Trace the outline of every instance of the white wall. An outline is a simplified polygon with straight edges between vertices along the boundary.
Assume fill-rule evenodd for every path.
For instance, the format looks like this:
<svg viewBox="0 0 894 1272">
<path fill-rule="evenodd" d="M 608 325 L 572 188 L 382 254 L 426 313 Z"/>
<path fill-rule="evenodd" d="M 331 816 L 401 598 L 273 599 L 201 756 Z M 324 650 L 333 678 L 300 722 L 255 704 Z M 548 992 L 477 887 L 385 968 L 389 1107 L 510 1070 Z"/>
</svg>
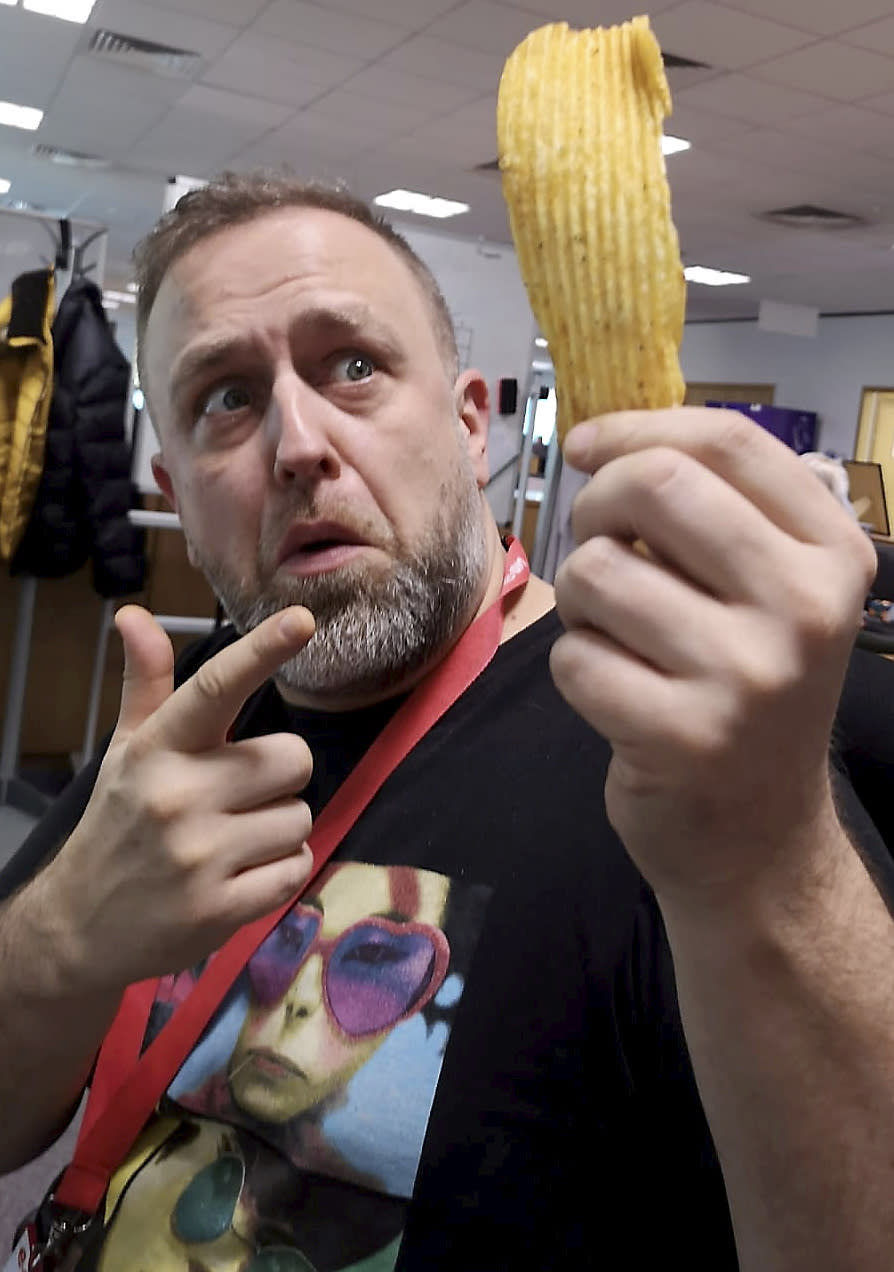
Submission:
<svg viewBox="0 0 894 1272">
<path fill-rule="evenodd" d="M 395 223 L 437 278 L 456 324 L 463 366 L 474 366 L 485 374 L 491 392 L 492 406 L 489 454 L 492 474 L 518 450 L 536 328 L 513 250 L 506 246 L 451 237 L 445 234 Z M 498 522 L 510 521 L 515 472 L 512 468 L 486 492 Z M 519 384 L 518 410 L 512 418 L 498 415 L 498 381 L 502 378 L 515 378 Z"/>
<path fill-rule="evenodd" d="M 743 382 L 776 384 L 776 405 L 819 412 L 820 420 L 819 446 L 850 457 L 853 453 L 863 387 L 894 387 L 894 314 L 860 317 L 820 318 L 817 338 L 812 339 L 768 333 L 759 329 L 756 322 L 690 324 L 685 329 L 681 358 L 685 378 L 698 382 Z"/>
</svg>

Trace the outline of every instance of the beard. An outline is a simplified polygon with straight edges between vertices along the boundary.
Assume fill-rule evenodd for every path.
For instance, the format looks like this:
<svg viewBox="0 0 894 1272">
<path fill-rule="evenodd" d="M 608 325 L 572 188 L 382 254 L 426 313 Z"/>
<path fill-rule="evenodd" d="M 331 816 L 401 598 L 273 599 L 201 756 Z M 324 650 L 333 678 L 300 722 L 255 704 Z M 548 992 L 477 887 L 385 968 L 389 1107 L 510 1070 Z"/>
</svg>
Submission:
<svg viewBox="0 0 894 1272">
<path fill-rule="evenodd" d="M 333 519 L 357 532 L 360 538 L 386 548 L 391 564 L 383 570 L 361 561 L 310 577 L 275 577 L 275 555 L 285 529 L 264 535 L 258 550 L 254 587 L 191 546 L 193 558 L 203 571 L 236 629 L 244 634 L 289 605 L 304 605 L 313 614 L 317 629 L 306 647 L 280 667 L 276 679 L 284 691 L 303 696 L 347 695 L 357 699 L 395 687 L 447 651 L 470 621 L 483 587 L 487 564 L 487 540 L 479 490 L 470 466 L 463 464 L 449 487 L 442 488 L 437 514 L 414 549 L 402 547 L 392 535 L 388 545 L 360 523 L 349 507 L 327 506 L 319 511 L 314 495 L 294 499 L 286 525 L 298 520 Z"/>
</svg>

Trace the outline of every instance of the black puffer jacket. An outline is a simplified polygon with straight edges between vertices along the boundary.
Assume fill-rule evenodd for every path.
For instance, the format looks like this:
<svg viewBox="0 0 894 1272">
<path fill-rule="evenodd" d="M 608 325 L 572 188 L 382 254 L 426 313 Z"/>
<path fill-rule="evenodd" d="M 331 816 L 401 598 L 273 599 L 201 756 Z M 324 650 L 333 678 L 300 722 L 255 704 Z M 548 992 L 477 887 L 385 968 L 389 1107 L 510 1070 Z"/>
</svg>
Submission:
<svg viewBox="0 0 894 1272">
<path fill-rule="evenodd" d="M 30 520 L 12 564 L 12 573 L 48 578 L 71 574 L 92 557 L 94 588 L 103 597 L 117 597 L 140 591 L 145 577 L 143 532 L 129 523 L 128 510 L 134 506 L 135 492 L 131 477 L 131 450 L 124 429 L 130 370 L 107 321 L 99 288 L 87 279 L 74 279 L 60 303 L 52 331 L 55 363 L 54 382 L 43 471 Z"/>
</svg>

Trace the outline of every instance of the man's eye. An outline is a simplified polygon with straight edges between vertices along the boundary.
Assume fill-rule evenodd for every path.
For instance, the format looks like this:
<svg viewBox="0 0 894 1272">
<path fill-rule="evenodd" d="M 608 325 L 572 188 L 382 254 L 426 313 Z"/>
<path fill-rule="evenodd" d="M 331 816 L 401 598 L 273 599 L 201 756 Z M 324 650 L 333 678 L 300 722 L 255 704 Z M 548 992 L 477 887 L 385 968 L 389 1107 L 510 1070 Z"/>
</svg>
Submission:
<svg viewBox="0 0 894 1272">
<path fill-rule="evenodd" d="M 352 382 L 359 382 L 370 378 L 376 369 L 372 360 L 364 355 L 354 353 L 339 358 L 332 363 L 332 379 Z"/>
<path fill-rule="evenodd" d="M 250 391 L 246 386 L 239 384 L 227 384 L 218 387 L 201 401 L 201 415 L 211 415 L 237 412 L 250 406 L 252 399 Z"/>
</svg>

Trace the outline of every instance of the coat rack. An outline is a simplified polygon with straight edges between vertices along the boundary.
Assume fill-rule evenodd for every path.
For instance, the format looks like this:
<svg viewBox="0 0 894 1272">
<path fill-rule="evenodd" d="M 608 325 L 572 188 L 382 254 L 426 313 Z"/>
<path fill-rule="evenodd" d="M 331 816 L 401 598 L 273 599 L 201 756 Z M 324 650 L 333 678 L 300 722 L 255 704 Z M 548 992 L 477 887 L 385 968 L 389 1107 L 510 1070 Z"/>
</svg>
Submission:
<svg viewBox="0 0 894 1272">
<path fill-rule="evenodd" d="M 0 806 L 9 805 L 33 815 L 41 815 L 50 800 L 19 775 L 19 753 L 37 585 L 37 580 L 29 575 L 21 578 L 14 632 L 2 736 L 0 740 Z M 28 225 L 38 226 L 49 232 L 53 245 L 53 259 L 39 258 L 39 264 L 55 267 L 57 304 L 75 274 L 95 272 L 95 280 L 100 286 L 104 273 L 107 230 L 104 226 L 27 210 L 0 208 L 0 234 L 10 225 L 18 235 Z M 15 247 L 24 255 L 13 264 L 14 275 L 34 265 L 33 245 L 15 242 Z M 84 256 L 88 247 L 96 247 L 96 258 L 88 264 Z M 6 293 L 11 283 L 11 279 L 0 279 Z M 85 235 L 79 242 L 74 242 L 76 233 Z M 3 264 L 9 268 L 9 259 Z"/>
</svg>

